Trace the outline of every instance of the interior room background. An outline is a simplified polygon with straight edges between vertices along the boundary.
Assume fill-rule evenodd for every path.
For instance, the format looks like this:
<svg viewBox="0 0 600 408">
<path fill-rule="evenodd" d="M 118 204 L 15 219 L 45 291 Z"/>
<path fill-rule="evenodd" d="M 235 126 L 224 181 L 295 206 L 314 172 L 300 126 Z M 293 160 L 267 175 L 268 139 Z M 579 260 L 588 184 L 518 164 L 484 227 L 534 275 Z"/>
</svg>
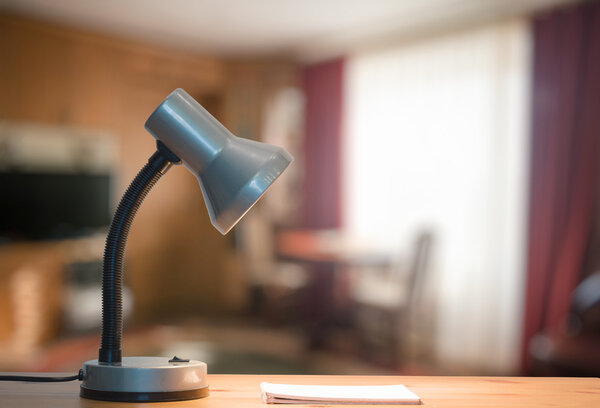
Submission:
<svg viewBox="0 0 600 408">
<path fill-rule="evenodd" d="M 142 125 L 157 104 L 176 87 L 184 88 L 236 135 L 283 146 L 296 157 L 293 166 L 230 235 L 223 237 L 210 225 L 195 178 L 175 170 L 148 197 L 133 226 L 127 248 L 125 272 L 126 294 L 125 350 L 132 355 L 184 353 L 206 361 L 218 372 L 262 372 L 333 373 L 528 374 L 597 375 L 599 342 L 598 235 L 598 151 L 600 96 L 600 8 L 597 2 L 576 2 L 558 7 L 474 21 L 386 39 L 363 48 L 303 61 L 287 53 L 234 58 L 209 53 L 199 54 L 25 15 L 17 9 L 0 14 L 0 165 L 3 208 L 0 236 L 0 370 L 74 370 L 98 351 L 100 263 L 106 226 L 82 230 L 16 228 L 13 214 L 19 207 L 36 211 L 38 224 L 53 217 L 40 209 L 56 206 L 56 218 L 69 209 L 49 193 L 35 206 L 17 201 L 26 195 L 13 177 L 25 173 L 100 175 L 107 181 L 99 210 L 112 214 L 115 202 L 155 146 Z M 35 364 L 22 356 L 39 356 Z"/>
</svg>

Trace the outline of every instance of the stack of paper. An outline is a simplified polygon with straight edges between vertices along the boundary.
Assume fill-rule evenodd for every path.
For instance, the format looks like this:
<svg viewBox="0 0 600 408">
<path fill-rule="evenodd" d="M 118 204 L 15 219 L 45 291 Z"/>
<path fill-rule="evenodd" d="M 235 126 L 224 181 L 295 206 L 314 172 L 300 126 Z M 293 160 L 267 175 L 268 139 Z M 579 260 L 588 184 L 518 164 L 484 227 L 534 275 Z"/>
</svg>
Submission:
<svg viewBox="0 0 600 408">
<path fill-rule="evenodd" d="M 355 386 L 298 385 L 282 384 L 277 384 L 262 382 L 261 389 L 264 402 L 269 403 L 300 404 L 411 404 L 416 405 L 421 403 L 420 398 L 415 394 L 402 385 Z"/>
</svg>

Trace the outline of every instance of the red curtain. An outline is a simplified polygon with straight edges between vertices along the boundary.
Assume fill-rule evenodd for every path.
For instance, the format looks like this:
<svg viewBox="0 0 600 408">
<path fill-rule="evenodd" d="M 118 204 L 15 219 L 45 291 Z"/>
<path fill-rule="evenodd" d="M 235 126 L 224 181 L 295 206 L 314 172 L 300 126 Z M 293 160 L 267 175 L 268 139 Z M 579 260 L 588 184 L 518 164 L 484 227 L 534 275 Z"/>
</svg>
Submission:
<svg viewBox="0 0 600 408">
<path fill-rule="evenodd" d="M 600 135 L 600 4 L 592 3 L 555 11 L 538 17 L 533 22 L 534 45 L 533 62 L 531 183 L 530 192 L 527 286 L 523 345 L 524 371 L 528 370 L 529 342 L 537 332 L 559 330 L 568 312 L 571 293 L 578 282 L 594 216 L 594 200 L 598 177 L 598 139 Z"/>
<path fill-rule="evenodd" d="M 336 59 L 304 67 L 302 74 L 303 88 L 305 95 L 304 165 L 305 169 L 303 214 L 302 227 L 312 229 L 340 228 L 342 222 L 341 199 L 341 185 L 343 85 L 344 59 Z M 306 292 L 302 310 L 310 347 L 320 347 L 327 335 L 327 329 L 333 320 L 335 307 L 332 297 L 335 285 L 333 265 L 311 265 L 312 271 L 310 289 Z"/>
<path fill-rule="evenodd" d="M 310 228 L 335 228 L 341 226 L 341 144 L 343 97 L 343 80 L 344 62 L 342 58 L 316 64 L 305 67 L 302 74 L 303 88 L 306 100 L 305 107 L 305 139 L 304 143 L 305 161 L 304 201 L 303 212 L 303 227 Z"/>
</svg>

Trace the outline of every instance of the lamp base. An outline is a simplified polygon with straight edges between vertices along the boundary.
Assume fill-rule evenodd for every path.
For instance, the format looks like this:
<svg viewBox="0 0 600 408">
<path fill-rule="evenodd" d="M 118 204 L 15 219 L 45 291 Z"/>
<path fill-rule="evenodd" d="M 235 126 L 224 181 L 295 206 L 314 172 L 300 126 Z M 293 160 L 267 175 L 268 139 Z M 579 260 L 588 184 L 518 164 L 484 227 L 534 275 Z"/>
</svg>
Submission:
<svg viewBox="0 0 600 408">
<path fill-rule="evenodd" d="M 171 359 L 164 357 L 124 357 L 120 365 L 99 364 L 98 360 L 89 360 L 83 364 L 83 380 L 80 391 L 80 396 L 86 398 L 100 400 L 128 402 L 149 402 L 186 400 L 202 398 L 209 395 L 209 390 L 207 378 L 207 367 L 205 363 L 194 360 Z"/>
</svg>

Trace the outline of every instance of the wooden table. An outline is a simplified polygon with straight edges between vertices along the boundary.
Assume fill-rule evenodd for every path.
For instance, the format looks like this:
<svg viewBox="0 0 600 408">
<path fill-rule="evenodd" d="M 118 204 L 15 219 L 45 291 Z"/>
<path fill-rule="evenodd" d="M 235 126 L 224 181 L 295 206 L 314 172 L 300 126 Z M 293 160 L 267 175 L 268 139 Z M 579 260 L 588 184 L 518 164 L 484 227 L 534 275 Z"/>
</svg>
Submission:
<svg viewBox="0 0 600 408">
<path fill-rule="evenodd" d="M 365 266 L 388 267 L 390 263 L 390 255 L 364 242 L 360 242 L 350 237 L 340 230 L 334 229 L 293 229 L 281 231 L 276 237 L 276 254 L 279 259 L 303 264 L 309 272 L 308 290 L 306 290 L 300 304 L 300 316 L 302 320 L 301 324 L 308 335 L 309 347 L 318 348 L 324 344 L 331 328 L 338 321 L 347 321 L 352 320 L 345 314 L 348 307 L 337 307 L 336 301 L 343 304 L 347 304 L 349 299 L 348 284 L 348 275 L 343 273 L 348 267 Z"/>
<path fill-rule="evenodd" d="M 345 376 L 223 375 L 209 375 L 211 394 L 208 398 L 189 401 L 162 403 L 113 403 L 83 399 L 79 397 L 79 382 L 75 381 L 66 383 L 38 383 L 0 382 L 0 408 L 18 408 L 41 407 L 48 408 L 91 407 L 114 407 L 118 406 L 155 408 L 168 407 L 190 407 L 213 408 L 231 407 L 242 408 L 250 407 L 263 408 L 276 406 L 264 404 L 261 399 L 259 384 L 264 381 L 279 383 L 302 384 L 347 385 L 370 385 L 403 384 L 421 397 L 425 407 L 451 408 L 488 407 L 510 408 L 517 407 L 529 408 L 542 407 L 572 407 L 591 408 L 600 407 L 600 378 L 529 378 L 507 377 L 451 377 Z M 313 407 L 317 405 L 294 405 L 293 407 Z M 56 375 L 70 375 L 64 373 Z"/>
<path fill-rule="evenodd" d="M 281 258 L 298 262 L 324 264 L 356 266 L 386 266 L 391 261 L 389 253 L 366 242 L 353 239 L 340 230 L 332 229 L 313 230 L 307 229 L 294 229 L 281 231 L 276 237 L 276 254 Z"/>
</svg>

